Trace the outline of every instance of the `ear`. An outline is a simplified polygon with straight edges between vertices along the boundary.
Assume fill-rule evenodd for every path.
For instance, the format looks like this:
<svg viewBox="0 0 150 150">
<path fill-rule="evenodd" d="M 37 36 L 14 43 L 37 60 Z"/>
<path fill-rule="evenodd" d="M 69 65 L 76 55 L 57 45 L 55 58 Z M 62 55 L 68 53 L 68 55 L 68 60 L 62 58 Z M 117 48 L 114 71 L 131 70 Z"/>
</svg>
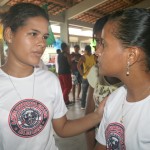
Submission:
<svg viewBox="0 0 150 150">
<path fill-rule="evenodd" d="M 10 43 L 12 43 L 12 32 L 10 27 L 9 27 L 5 29 L 4 33 L 4 37 L 5 41 L 9 44 Z"/>
<path fill-rule="evenodd" d="M 132 46 L 134 47 L 129 47 L 128 50 L 128 56 L 127 60 L 130 64 L 130 66 L 131 66 L 139 60 L 140 54 L 140 49 L 137 47 Z"/>
</svg>

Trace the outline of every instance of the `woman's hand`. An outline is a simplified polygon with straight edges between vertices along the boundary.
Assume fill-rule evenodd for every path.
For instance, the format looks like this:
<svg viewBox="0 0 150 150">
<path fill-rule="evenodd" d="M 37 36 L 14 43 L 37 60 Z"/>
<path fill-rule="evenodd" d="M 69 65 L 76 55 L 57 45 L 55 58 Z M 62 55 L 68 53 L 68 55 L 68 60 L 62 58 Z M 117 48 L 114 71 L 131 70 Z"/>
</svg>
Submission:
<svg viewBox="0 0 150 150">
<path fill-rule="evenodd" d="M 108 98 L 108 96 L 104 98 L 99 104 L 99 106 L 96 111 L 101 118 L 102 118 L 104 110 L 105 105 Z"/>
</svg>

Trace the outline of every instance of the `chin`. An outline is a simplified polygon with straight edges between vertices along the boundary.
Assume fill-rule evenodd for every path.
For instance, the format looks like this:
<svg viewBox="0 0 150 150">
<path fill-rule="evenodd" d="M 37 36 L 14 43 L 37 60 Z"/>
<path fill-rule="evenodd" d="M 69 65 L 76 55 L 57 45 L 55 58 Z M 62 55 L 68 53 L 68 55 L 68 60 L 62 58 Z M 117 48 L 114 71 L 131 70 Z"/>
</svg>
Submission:
<svg viewBox="0 0 150 150">
<path fill-rule="evenodd" d="M 38 65 L 40 63 L 40 59 L 32 59 L 31 61 L 30 59 L 30 64 L 34 66 Z"/>
<path fill-rule="evenodd" d="M 110 76 L 110 74 L 102 69 L 100 67 L 99 75 L 104 76 Z"/>
</svg>

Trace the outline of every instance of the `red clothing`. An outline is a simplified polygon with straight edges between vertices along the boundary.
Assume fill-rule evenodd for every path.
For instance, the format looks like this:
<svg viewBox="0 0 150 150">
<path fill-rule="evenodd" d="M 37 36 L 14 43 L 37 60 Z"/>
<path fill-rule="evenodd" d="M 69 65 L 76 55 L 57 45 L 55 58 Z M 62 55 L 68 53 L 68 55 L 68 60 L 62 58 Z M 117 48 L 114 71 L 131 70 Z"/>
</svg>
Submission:
<svg viewBox="0 0 150 150">
<path fill-rule="evenodd" d="M 65 103 L 68 103 L 69 101 L 69 94 L 72 87 L 72 83 L 71 74 L 61 74 L 63 75 L 58 75 L 61 86 L 64 99 Z"/>
</svg>

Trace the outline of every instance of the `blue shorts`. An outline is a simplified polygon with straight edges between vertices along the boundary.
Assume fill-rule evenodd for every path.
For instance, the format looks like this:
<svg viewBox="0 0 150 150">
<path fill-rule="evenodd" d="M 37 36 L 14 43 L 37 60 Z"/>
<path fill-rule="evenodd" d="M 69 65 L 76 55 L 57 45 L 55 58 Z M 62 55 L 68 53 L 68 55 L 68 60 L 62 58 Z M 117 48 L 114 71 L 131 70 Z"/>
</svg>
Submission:
<svg viewBox="0 0 150 150">
<path fill-rule="evenodd" d="M 72 85 L 81 84 L 82 82 L 82 77 L 79 72 L 73 72 L 71 76 L 72 76 Z"/>
</svg>

